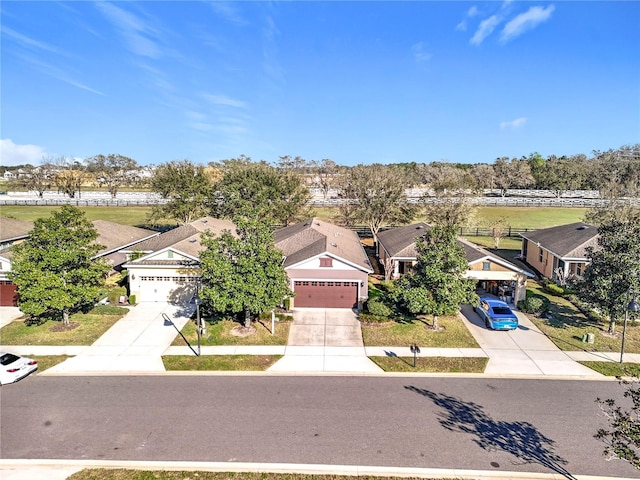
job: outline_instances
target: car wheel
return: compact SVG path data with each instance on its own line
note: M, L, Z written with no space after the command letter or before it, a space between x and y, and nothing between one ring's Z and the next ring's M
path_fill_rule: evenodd
M486 316L484 320L486 328L491 329L490 323L488 319L487 320Z

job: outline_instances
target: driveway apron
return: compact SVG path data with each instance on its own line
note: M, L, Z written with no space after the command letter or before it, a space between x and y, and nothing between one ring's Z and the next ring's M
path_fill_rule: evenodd
M152 372L165 371L161 356L172 342L176 335L188 321L194 309L193 305L180 306L164 303L141 303L130 309L129 313L117 322L94 343L79 354L49 369L46 373L57 374L87 372L115 373L120 372Z
M480 318L470 305L463 305L461 315L468 327L470 332L489 358L485 373L491 375L538 375L592 377L600 375L596 372L576 362L566 353L557 348L522 312L514 311L519 321L519 326L516 330L508 331L493 331L486 328Z
M353 310L347 309L304 308L294 310L285 356L269 368L269 372L339 372L346 373L383 372L380 368L367 358L364 346L359 322Z

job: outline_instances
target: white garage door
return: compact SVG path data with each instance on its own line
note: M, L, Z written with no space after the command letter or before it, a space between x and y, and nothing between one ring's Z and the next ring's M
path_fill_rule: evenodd
M142 276L140 280L140 295L139 302L157 302L186 303L193 297L196 291L196 282L191 278L185 277Z

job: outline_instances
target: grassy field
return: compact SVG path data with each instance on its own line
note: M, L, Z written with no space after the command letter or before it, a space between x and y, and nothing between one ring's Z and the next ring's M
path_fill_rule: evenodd
M586 210L582 208L558 207L480 207L474 223L478 226L489 226L497 218L504 217L510 226L518 228L542 228L582 221ZM89 220L106 220L133 226L149 226L148 216L152 207L131 206L129 207L79 207L86 215ZM39 206L16 206L2 205L0 209L0 216L32 221L39 218L48 216L59 207ZM313 209L312 214L330 222L335 220L338 215L338 208L321 207ZM176 223L167 220L164 224ZM424 219L418 216L416 222Z
M628 363L603 362L583 361L578 363L580 363L593 370L607 376L624 377L640 377L640 365Z

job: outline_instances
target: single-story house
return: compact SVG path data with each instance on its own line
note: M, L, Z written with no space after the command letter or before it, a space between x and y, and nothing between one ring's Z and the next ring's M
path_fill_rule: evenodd
M587 257L587 247L598 248L598 232L596 227L582 222L575 223L537 230L520 234L523 239L522 244L521 257L534 269L544 277L557 281L564 280L569 278L582 276L585 268L589 261Z
M279 229L274 233L275 245L284 255L283 264L290 281L290 289L296 294L291 301L290 307L359 308L362 302L368 298L368 276L373 270L358 236L356 232L320 220L315 218Z
M479 286L488 292L516 302L526 298L526 280L533 275L501 257L462 238L458 238L458 243L463 247L470 269L466 272L465 277L475 279L479 282ZM390 229L378 233L377 255L383 267L392 270L391 278L397 278L411 271L417 260L417 251L416 240L431 228L428 224L420 222L415 224Z
M136 296L136 302L163 302L167 301L176 303L187 302L196 294L199 277L199 254L203 248L200 239L201 232L208 231L218 234L224 231L236 232L236 227L232 222L211 217L204 217L133 245L120 252L128 255L130 259L124 266L128 270L130 294Z
M91 222L99 235L95 241L103 247L95 257L105 257L114 270L118 270L127 257L119 252L120 250L140 241L159 235L159 233L151 230L100 220ZM16 285L11 282L8 275L11 270L11 260L12 254L11 245L0 250L0 306L17 306L17 296ZM2 236L1 241L5 244L14 245L26 239L33 227L33 222L24 222L6 218L2 218Z

